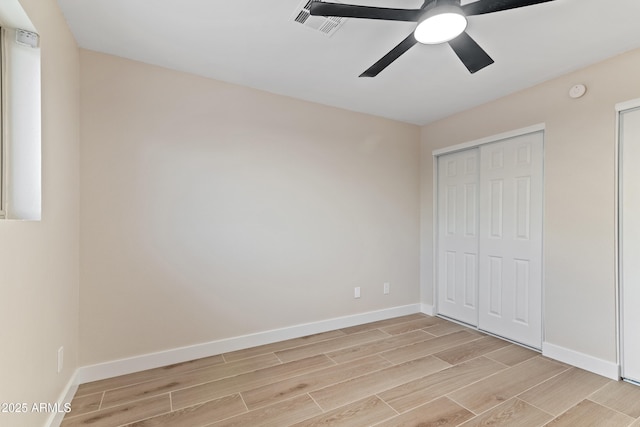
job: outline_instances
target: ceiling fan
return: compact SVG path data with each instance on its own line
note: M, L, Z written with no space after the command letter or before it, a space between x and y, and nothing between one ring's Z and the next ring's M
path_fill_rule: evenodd
M415 22L419 23L414 31L378 61L358 77L374 77L417 43L430 44L448 43L470 73L474 73L493 63L493 59L466 33L467 17L534 5L554 0L480 0L462 5L460 0L425 0L421 8L417 9L406 9L388 8L332 3L320 1L313 1L310 6L310 14L316 16L344 17L398 21Z

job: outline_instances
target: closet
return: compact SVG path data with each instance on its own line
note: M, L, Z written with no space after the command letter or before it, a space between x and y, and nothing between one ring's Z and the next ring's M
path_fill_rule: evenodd
M618 120L619 128L619 224L619 265L621 328L621 353L622 377L636 382L640 382L640 303L640 166L640 108L640 100L619 106Z
M537 349L541 349L542 339L542 230L543 208L543 130L539 130L497 139L449 152L435 152L437 172L436 197L436 310L438 314Z

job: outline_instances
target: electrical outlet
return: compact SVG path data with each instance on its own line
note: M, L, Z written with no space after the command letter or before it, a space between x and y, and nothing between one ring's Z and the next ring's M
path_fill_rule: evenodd
M355 287L354 290L354 298L360 298L360 287Z
M57 361L57 372L60 373L61 373L63 369L64 355L64 347L62 346L58 349L57 356L58 356Z
M390 293L390 284L389 282L385 282L383 285L383 293L386 295Z

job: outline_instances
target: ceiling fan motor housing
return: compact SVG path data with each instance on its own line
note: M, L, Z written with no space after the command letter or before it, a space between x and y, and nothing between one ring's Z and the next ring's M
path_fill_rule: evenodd
M465 31L467 24L467 20L460 6L460 0L437 0L427 6L425 13L421 17L415 30L414 35L417 41L423 44L438 44L450 41Z

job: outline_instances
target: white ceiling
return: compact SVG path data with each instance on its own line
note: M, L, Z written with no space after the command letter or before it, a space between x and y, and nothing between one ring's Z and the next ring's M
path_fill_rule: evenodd
M349 19L331 38L293 21L300 0L58 0L72 31L81 47L297 98L421 125L489 101L628 50L640 47L640 0L557 0L524 8L470 17L467 31L496 62L475 74L470 74L447 45L416 45L375 78L361 78L357 76L379 59L411 32L416 24L373 20ZM387 7L418 8L423 0L341 0L345 3Z

